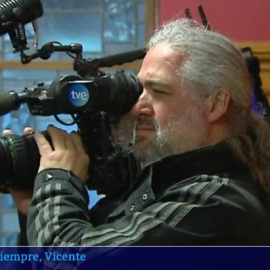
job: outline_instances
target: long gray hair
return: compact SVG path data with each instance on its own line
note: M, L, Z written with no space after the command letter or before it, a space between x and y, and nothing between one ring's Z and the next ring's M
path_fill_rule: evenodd
M238 48L227 38L215 32L207 30L196 22L188 19L178 19L165 24L155 31L154 35L149 39L148 48L153 47L159 43L165 43L170 44L171 48L181 53L185 56L185 61L179 68L179 76L181 84L192 91L194 95L201 99L203 99L221 89L225 89L231 93L231 100L229 106L229 115L227 126L230 136L227 141L234 151L237 157L251 170L255 177L261 184L266 192L270 195L270 133L269 124L260 117L251 112L252 82L245 59Z

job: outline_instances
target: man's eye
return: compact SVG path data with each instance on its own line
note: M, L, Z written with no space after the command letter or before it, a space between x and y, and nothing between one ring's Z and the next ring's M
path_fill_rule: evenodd
M167 92L160 90L154 89L153 92L160 94L169 94Z

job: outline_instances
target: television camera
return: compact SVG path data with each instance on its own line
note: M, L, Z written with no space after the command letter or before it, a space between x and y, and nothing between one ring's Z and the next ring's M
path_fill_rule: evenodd
M40 84L32 88L26 88L20 93L13 91L0 94L0 116L18 109L22 103L26 103L29 111L33 115L40 115L45 116L54 115L57 121L65 124L57 115L62 114L70 114L73 120L73 124L77 124L78 130L87 152L91 158L91 164L89 170L88 188L109 196L113 196L126 190L130 185L139 168L138 164L132 153L123 150L112 136L111 126L116 125L121 117L129 111L138 98L142 90L134 74L128 74L121 72L112 75L108 75L101 71L100 67L109 67L144 58L145 54L144 49L127 52L96 59L86 60L82 58L82 44L63 45L58 42L50 42L44 45L32 55L26 55L27 43L23 29L25 24L39 17L43 14L42 6L39 0L5 0L0 5L0 34L8 33L16 53L20 51L21 63L26 64L37 58L48 60L53 52L67 52L74 60L73 68L78 75L65 76L55 80L49 85ZM0 185L0 192L6 192L6 186L12 185L18 188L32 188L35 177L37 173L40 158L38 149L32 134L24 136L8 136L0 138L0 170L1 174ZM44 131L45 136L50 140L49 135Z

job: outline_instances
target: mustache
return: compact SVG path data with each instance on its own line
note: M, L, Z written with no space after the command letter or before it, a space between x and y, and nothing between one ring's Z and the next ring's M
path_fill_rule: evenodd
M152 128L156 131L157 131L159 127L157 121L154 119L147 119L139 118L141 119L137 119L135 125L135 129L136 131L138 127L139 129L139 126L148 126Z

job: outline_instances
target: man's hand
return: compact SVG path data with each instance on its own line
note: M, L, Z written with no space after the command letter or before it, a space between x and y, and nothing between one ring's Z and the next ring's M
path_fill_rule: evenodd
M38 146L41 157L40 162L39 172L40 172L46 169L55 168L61 169L70 170L80 179L83 184L86 184L89 166L90 159L86 153L84 149L80 135L75 132L69 134L66 132L52 126L48 126L48 131L52 140L52 146L48 141L41 132L35 132L35 139Z
M32 198L32 190L18 189L15 187L7 187L7 189L11 195L19 212L20 212L23 214L27 215L28 211ZM33 132L33 129L28 127L24 129L24 135L29 134ZM11 130L4 130L3 132L3 136L10 136L13 134Z
M27 215L31 202L32 198L32 191L30 190L19 189L12 187L8 187L7 189L11 195L17 208L19 212L25 215Z

